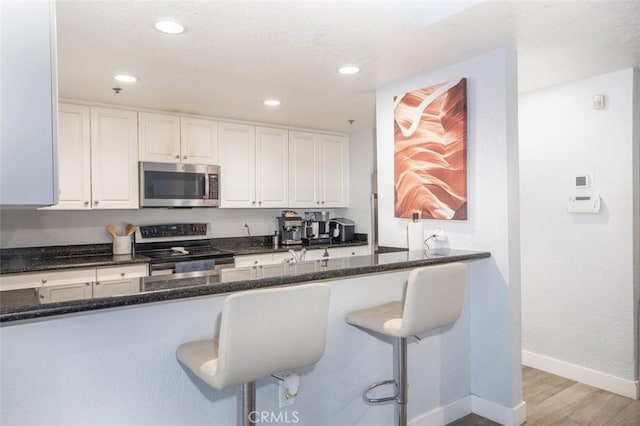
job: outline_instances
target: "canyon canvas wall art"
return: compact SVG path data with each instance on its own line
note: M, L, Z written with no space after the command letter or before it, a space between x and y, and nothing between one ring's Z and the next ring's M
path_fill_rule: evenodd
M423 219L467 220L467 169L466 165L467 135L467 112L466 77L455 81L442 83L403 94L394 98L394 159L395 217L410 218L415 211Z

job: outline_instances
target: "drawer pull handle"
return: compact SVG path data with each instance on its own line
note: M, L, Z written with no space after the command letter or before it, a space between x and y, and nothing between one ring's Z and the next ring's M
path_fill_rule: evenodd
M124 277L125 275L125 274L123 271L120 275L122 276L120 277Z
M42 284L46 284L48 280L45 278L44 278L41 280Z

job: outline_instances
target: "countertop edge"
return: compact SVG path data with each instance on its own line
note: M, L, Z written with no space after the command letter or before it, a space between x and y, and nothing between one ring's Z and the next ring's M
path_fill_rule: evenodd
M291 276L284 276L225 283L212 286L190 287L100 299L93 299L71 302L65 302L43 306L37 308L29 307L5 313L0 313L0 325L7 325L13 322L37 319L67 314L71 314L113 308L139 305L157 302L192 298L274 286L279 286L307 282L350 277L375 273L382 273L431 265L483 259L491 257L491 252L469 252L471 253L425 259L404 261L379 265L356 267L345 269L315 272Z

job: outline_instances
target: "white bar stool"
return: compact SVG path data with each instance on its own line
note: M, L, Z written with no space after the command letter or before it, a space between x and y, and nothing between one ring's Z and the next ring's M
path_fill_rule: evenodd
M318 283L286 287L244 291L226 297L223 307L218 338L211 340L193 341L180 345L177 350L177 357L180 362L208 385L218 389L242 384L242 417L237 424L250 425L255 423L249 413L255 411L256 380L279 372L291 370L315 363L321 358L325 350L330 289L328 285Z
M349 324L396 338L394 342L394 379L375 383L365 390L363 396L366 401L373 404L391 401L395 401L395 412L396 426L407 426L407 394L408 390L407 371L407 337L414 336L454 323L462 314L467 266L462 262L422 267L412 270L409 274L404 301L396 301L349 313L345 319ZM394 384L395 392L393 396L381 398L370 398L367 394L377 386Z

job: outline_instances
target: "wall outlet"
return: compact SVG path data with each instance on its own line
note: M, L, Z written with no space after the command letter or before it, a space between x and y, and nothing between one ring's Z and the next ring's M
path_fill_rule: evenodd
M445 227L438 227L435 232L434 234L436 235L435 239L438 241L445 241L447 238L444 228Z
M284 380L280 381L278 389L279 397L279 408L283 408L294 404L299 391L300 382L299 377L295 372L289 372L284 376Z

